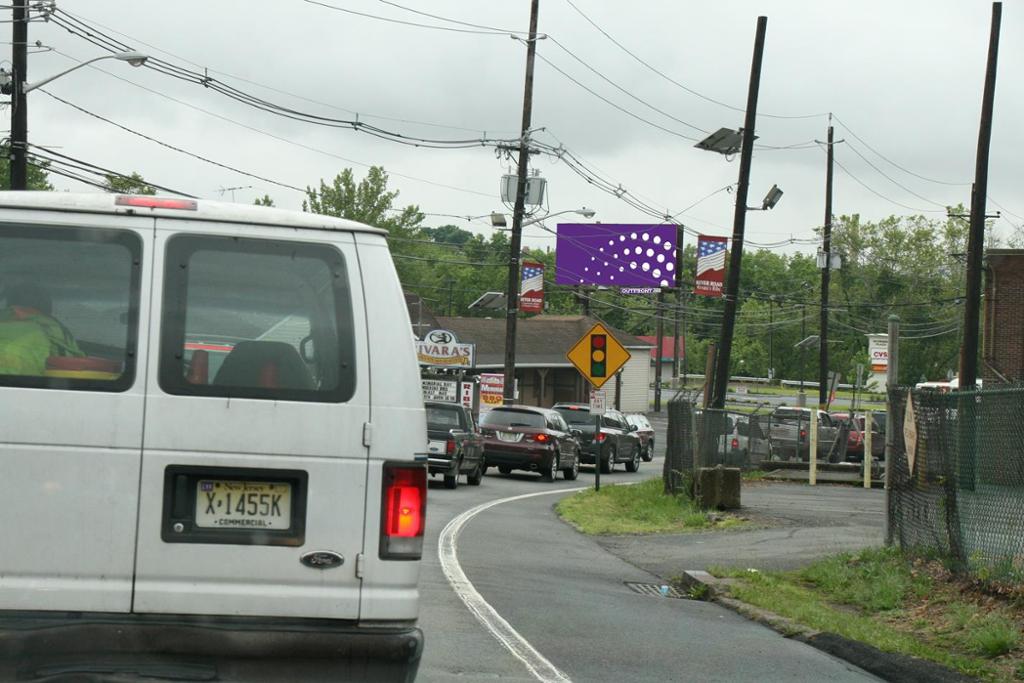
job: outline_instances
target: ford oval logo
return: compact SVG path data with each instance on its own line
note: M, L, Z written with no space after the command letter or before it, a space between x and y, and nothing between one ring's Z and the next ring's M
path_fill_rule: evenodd
M333 568L341 566L344 562L344 558L340 554L330 551L314 551L302 555L300 559L301 563L308 567L321 570Z

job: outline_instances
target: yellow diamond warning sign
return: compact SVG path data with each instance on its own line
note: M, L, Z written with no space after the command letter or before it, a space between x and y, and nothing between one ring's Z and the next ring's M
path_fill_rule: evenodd
M566 354L568 359L595 388L600 388L630 359L631 355L602 324L596 324Z

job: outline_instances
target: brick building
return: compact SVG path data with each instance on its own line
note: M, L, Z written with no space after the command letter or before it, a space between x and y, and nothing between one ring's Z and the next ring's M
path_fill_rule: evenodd
M981 375L987 387L991 384L1024 382L1024 249L989 249L986 253L983 342Z

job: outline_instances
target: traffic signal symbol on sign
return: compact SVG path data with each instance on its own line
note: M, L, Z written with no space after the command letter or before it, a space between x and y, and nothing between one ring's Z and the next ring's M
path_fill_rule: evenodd
M572 347L567 354L567 358L594 387L599 388L609 379L631 358L630 354L603 325L597 324Z
M607 358L606 347L606 335L594 334L590 336L591 357L590 360L590 375L597 378L606 377L606 362Z

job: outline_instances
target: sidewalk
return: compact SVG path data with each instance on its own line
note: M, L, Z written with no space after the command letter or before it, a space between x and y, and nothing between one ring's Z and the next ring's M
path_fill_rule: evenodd
M742 509L738 512L762 528L751 530L640 536L604 536L596 540L606 550L634 565L667 580L687 570L704 570L713 565L734 567L787 570L803 566L822 556L884 543L884 491L844 486L810 486L803 484L744 482L741 495Z

